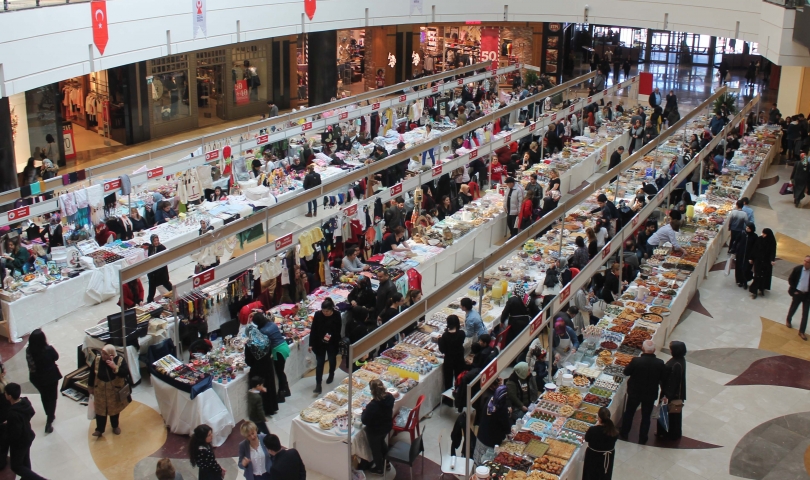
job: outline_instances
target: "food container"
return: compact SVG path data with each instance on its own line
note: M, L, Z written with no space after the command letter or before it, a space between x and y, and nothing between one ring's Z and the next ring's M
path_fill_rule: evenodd
M482 465L477 467L475 473L476 473L476 477L481 480L486 480L489 478L490 468L487 466Z
M544 385L545 391L549 392L553 392L557 390L557 388L556 384L552 383L547 383Z
M562 384L565 386L573 386L573 375L571 374L563 374L562 377Z

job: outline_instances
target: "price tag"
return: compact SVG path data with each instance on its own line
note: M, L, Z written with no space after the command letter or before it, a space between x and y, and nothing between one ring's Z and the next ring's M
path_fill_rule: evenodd
M293 243L293 234L288 234L278 238L275 242L275 247L277 251L289 246Z
M478 157L478 149L473 149L469 154L469 159L472 160Z
M216 150L208 152L205 155L205 160L208 161L214 160L218 159L220 155L220 151L219 150Z
M463 79L458 79L457 81L457 85L463 85Z
M611 243L607 243L602 251L602 258L603 260L609 256L611 252Z
M439 89L439 87L440 86L436 85L434 86L433 86L431 90L432 90L432 93L438 93Z
M405 102L407 98L407 96L406 95L402 95L399 97L399 101L401 102Z
M402 183L398 183L390 188L389 191L391 197L393 197L400 194L401 193L403 188Z
M484 369L481 374L481 388L485 388L488 384L497 374L497 357L493 362Z
M507 134L504 138L504 145L508 145L510 143L512 139L511 134Z
M116 179L104 183L103 188L105 192L112 192L117 190L121 188L121 183L120 179Z
M346 216L354 216L357 212L358 208L357 204L354 204L349 206L344 209L344 212Z
M561 305L565 303L570 295L570 285L568 285L561 291L559 295L560 299L560 303Z
M344 112L339 114L339 120L344 120L348 118L348 112Z
M269 135L261 135L257 137L257 145L259 145L270 142L269 141Z
M432 177L436 177L442 175L443 170L443 166L441 165L437 165L432 168Z
M25 206L16 209L10 210L7 215L9 221L14 221L21 218L24 218L30 215L30 206Z
M147 172L147 178L150 179L155 178L162 177L164 171L162 165L161 167L157 167L149 170Z
M543 322L543 319L544 315L542 311L530 324L529 329L530 336L533 336L538 329L539 329Z
M305 132L311 129L312 129L312 122L305 122L302 126L302 131Z
M205 271L193 277L193 287L198 288L204 285L209 283L215 279L215 267Z
M372 105L372 110L378 110L380 107L380 103L378 102L373 104Z

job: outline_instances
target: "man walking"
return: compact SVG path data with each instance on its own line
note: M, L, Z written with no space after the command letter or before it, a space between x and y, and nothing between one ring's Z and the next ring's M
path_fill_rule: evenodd
M30 421L35 412L28 398L21 398L21 386L15 383L8 383L5 389L5 396L11 405L8 412L7 428L10 451L10 463L12 471L24 480L44 480L44 478L31 471L30 448L36 436L31 426Z
M275 434L266 435L263 441L264 445L268 452L273 458L273 463L269 472L272 479L276 480L306 480L306 469L300 455L296 449L287 449L281 446L279 438Z
M802 313L800 326L798 336L807 342L807 337L805 333L808 320L808 311L810 311L810 255L807 255L804 259L803 265L799 265L792 270L788 280L789 284L789 288L788 292L792 299L786 322L787 328L792 328L791 324L793 316L801 303Z
M610 170L614 168L621 163L623 152L624 154L624 146L620 146L612 153L609 161L608 170ZM615 181L619 177L617 176L611 179L611 183Z
M642 355L633 359L624 369L624 375L629 377L628 382L628 396L621 427L620 438L626 440L631 429L636 409L641 405L641 421L639 437L639 444L647 443L650 426L651 415L655 402L659 395L659 389L665 377L665 365L663 361L655 356L655 343L651 340L645 340L642 346Z

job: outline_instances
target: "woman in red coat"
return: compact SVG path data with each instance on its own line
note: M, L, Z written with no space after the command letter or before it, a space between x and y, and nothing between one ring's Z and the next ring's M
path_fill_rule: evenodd
M528 190L525 194L525 198L520 211L518 221L518 227L523 230L533 223L533 201L532 203L533 192Z
M121 295L118 304L120 307L122 298L123 300L125 309L131 309L143 303L144 297L144 289L140 279L135 279L123 285Z

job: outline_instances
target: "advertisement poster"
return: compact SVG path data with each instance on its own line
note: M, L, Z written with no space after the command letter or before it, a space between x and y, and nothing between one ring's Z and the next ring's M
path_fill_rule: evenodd
M62 124L63 132L63 139L65 155L65 160L72 160L76 158L76 154L73 131L73 126L71 122L66 122Z
M496 27L485 27L481 29L481 38L480 42L481 48L481 62L487 62L498 61L499 57L498 53L500 44L499 37L500 28Z
M202 32L203 37L207 36L207 28L206 24L207 12L206 4L207 0L192 0L193 18L193 37L198 38L198 32Z
M235 103L238 105L244 105L249 103L249 92L246 80L237 80L234 86L235 94Z

